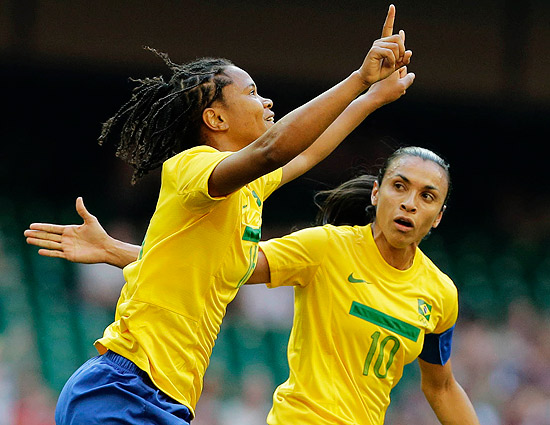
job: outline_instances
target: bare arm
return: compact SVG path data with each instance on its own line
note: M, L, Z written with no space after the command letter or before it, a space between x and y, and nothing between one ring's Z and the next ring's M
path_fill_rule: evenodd
M395 16L395 7L391 4L383 27L382 38L374 42L360 68L343 81L304 105L285 116L257 140L219 163L212 173L209 180L209 191L212 196L222 196L233 192L248 183L286 164L310 146L348 106L355 98L376 82L387 77L410 62L412 51L405 51L404 38L401 34L392 35Z
M265 255L261 248L258 253L258 257L256 266L254 271L246 283L247 284L253 284L268 283L271 281L269 264Z
M391 76L372 85L367 92L353 101L344 111L310 147L293 159L283 167L282 185L302 175L327 157L366 117L377 109L400 98L413 82L415 77L413 73L407 73L407 67L403 67L395 72Z
M479 425L479 421L472 405L466 393L455 379L453 373L450 359L444 366L428 363L418 358L421 372L422 389L425 396L440 422L444 425Z
M89 213L83 204L83 200L80 196L76 201L76 210L84 222L80 225L59 225L43 223L33 223L24 233L28 244L40 247L38 254L49 257L62 258L72 262L85 263L105 263L122 268L136 260L139 254L140 246L123 242L110 237L100 224L96 217Z

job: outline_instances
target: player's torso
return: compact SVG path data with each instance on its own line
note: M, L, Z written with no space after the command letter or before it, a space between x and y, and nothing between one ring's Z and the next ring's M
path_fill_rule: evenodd
M296 304L300 311L296 316L298 326L291 342L291 350L296 349L301 355L295 357L294 366L300 368L302 380L298 385L316 392L315 397L331 405L340 418L349 418L352 423L378 424L382 421L388 404L390 391L401 378L404 365L414 360L422 350L424 332L431 328L429 311L433 304L426 276L411 270L404 272L378 267L380 260L378 252L355 230L352 234L338 234L331 236L329 251L314 281L304 288L296 288Z

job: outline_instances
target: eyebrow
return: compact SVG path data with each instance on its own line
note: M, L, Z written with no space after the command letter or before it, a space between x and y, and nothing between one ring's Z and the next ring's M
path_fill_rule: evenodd
M399 177L405 182L410 184L411 182L407 177L399 173L398 173L395 175ZM431 185L425 185L424 188L425 189L437 191L440 191L440 189L435 186Z

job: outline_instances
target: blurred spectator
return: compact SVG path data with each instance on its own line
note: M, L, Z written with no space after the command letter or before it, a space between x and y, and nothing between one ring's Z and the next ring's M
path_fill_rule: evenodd
M244 319L255 326L263 328L290 329L292 325L294 306L294 295L292 287L283 287L270 289L261 283L256 285L245 285L240 289L235 301L240 309L240 313Z
M255 367L246 370L242 379L241 391L234 394L224 405L220 412L220 425L254 425L265 424L268 413L271 407L271 396L274 390L273 383L267 370Z
M13 373L9 365L4 360L3 356L5 345L5 340L0 333L0 425L12 425L14 420L15 401L16 399L14 378Z
M15 419L12 425L55 425L54 415L56 398L50 389L43 384L38 374L32 371L28 371L19 375L19 387L20 395L15 407Z
M229 389L234 387L233 385L227 386L225 374L226 370L225 365L212 361L205 375L203 392L196 408L196 418L192 421L193 425L222 425L221 420L223 413L222 403Z

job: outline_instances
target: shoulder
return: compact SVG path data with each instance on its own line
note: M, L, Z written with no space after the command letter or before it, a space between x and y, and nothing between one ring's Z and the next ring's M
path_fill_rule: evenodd
M440 270L430 258L419 249L419 253L421 256L421 260L426 274L433 283L434 287L439 291L443 292L446 296L450 296L457 297L457 290L456 286L451 278L447 274Z
M190 184L194 187L195 183L203 186L208 179L213 169L224 159L235 152L221 152L209 146L203 145L188 149L177 154L165 161L162 168L162 172L163 180L177 180L177 186L181 189L182 186Z
M204 157L205 158L218 156L227 156L228 152L221 152L212 147L205 145L200 145L183 151L175 155L168 159L164 162L163 167L168 168L172 167L183 162L189 161L193 159L198 158Z
M333 238L342 239L353 239L362 238L363 234L362 230L363 226L338 225L327 224L320 227L327 235Z
M306 237L313 237L340 245L346 240L353 241L357 241L361 237L361 233L357 226L336 226L329 224L306 228L294 233L303 235Z

